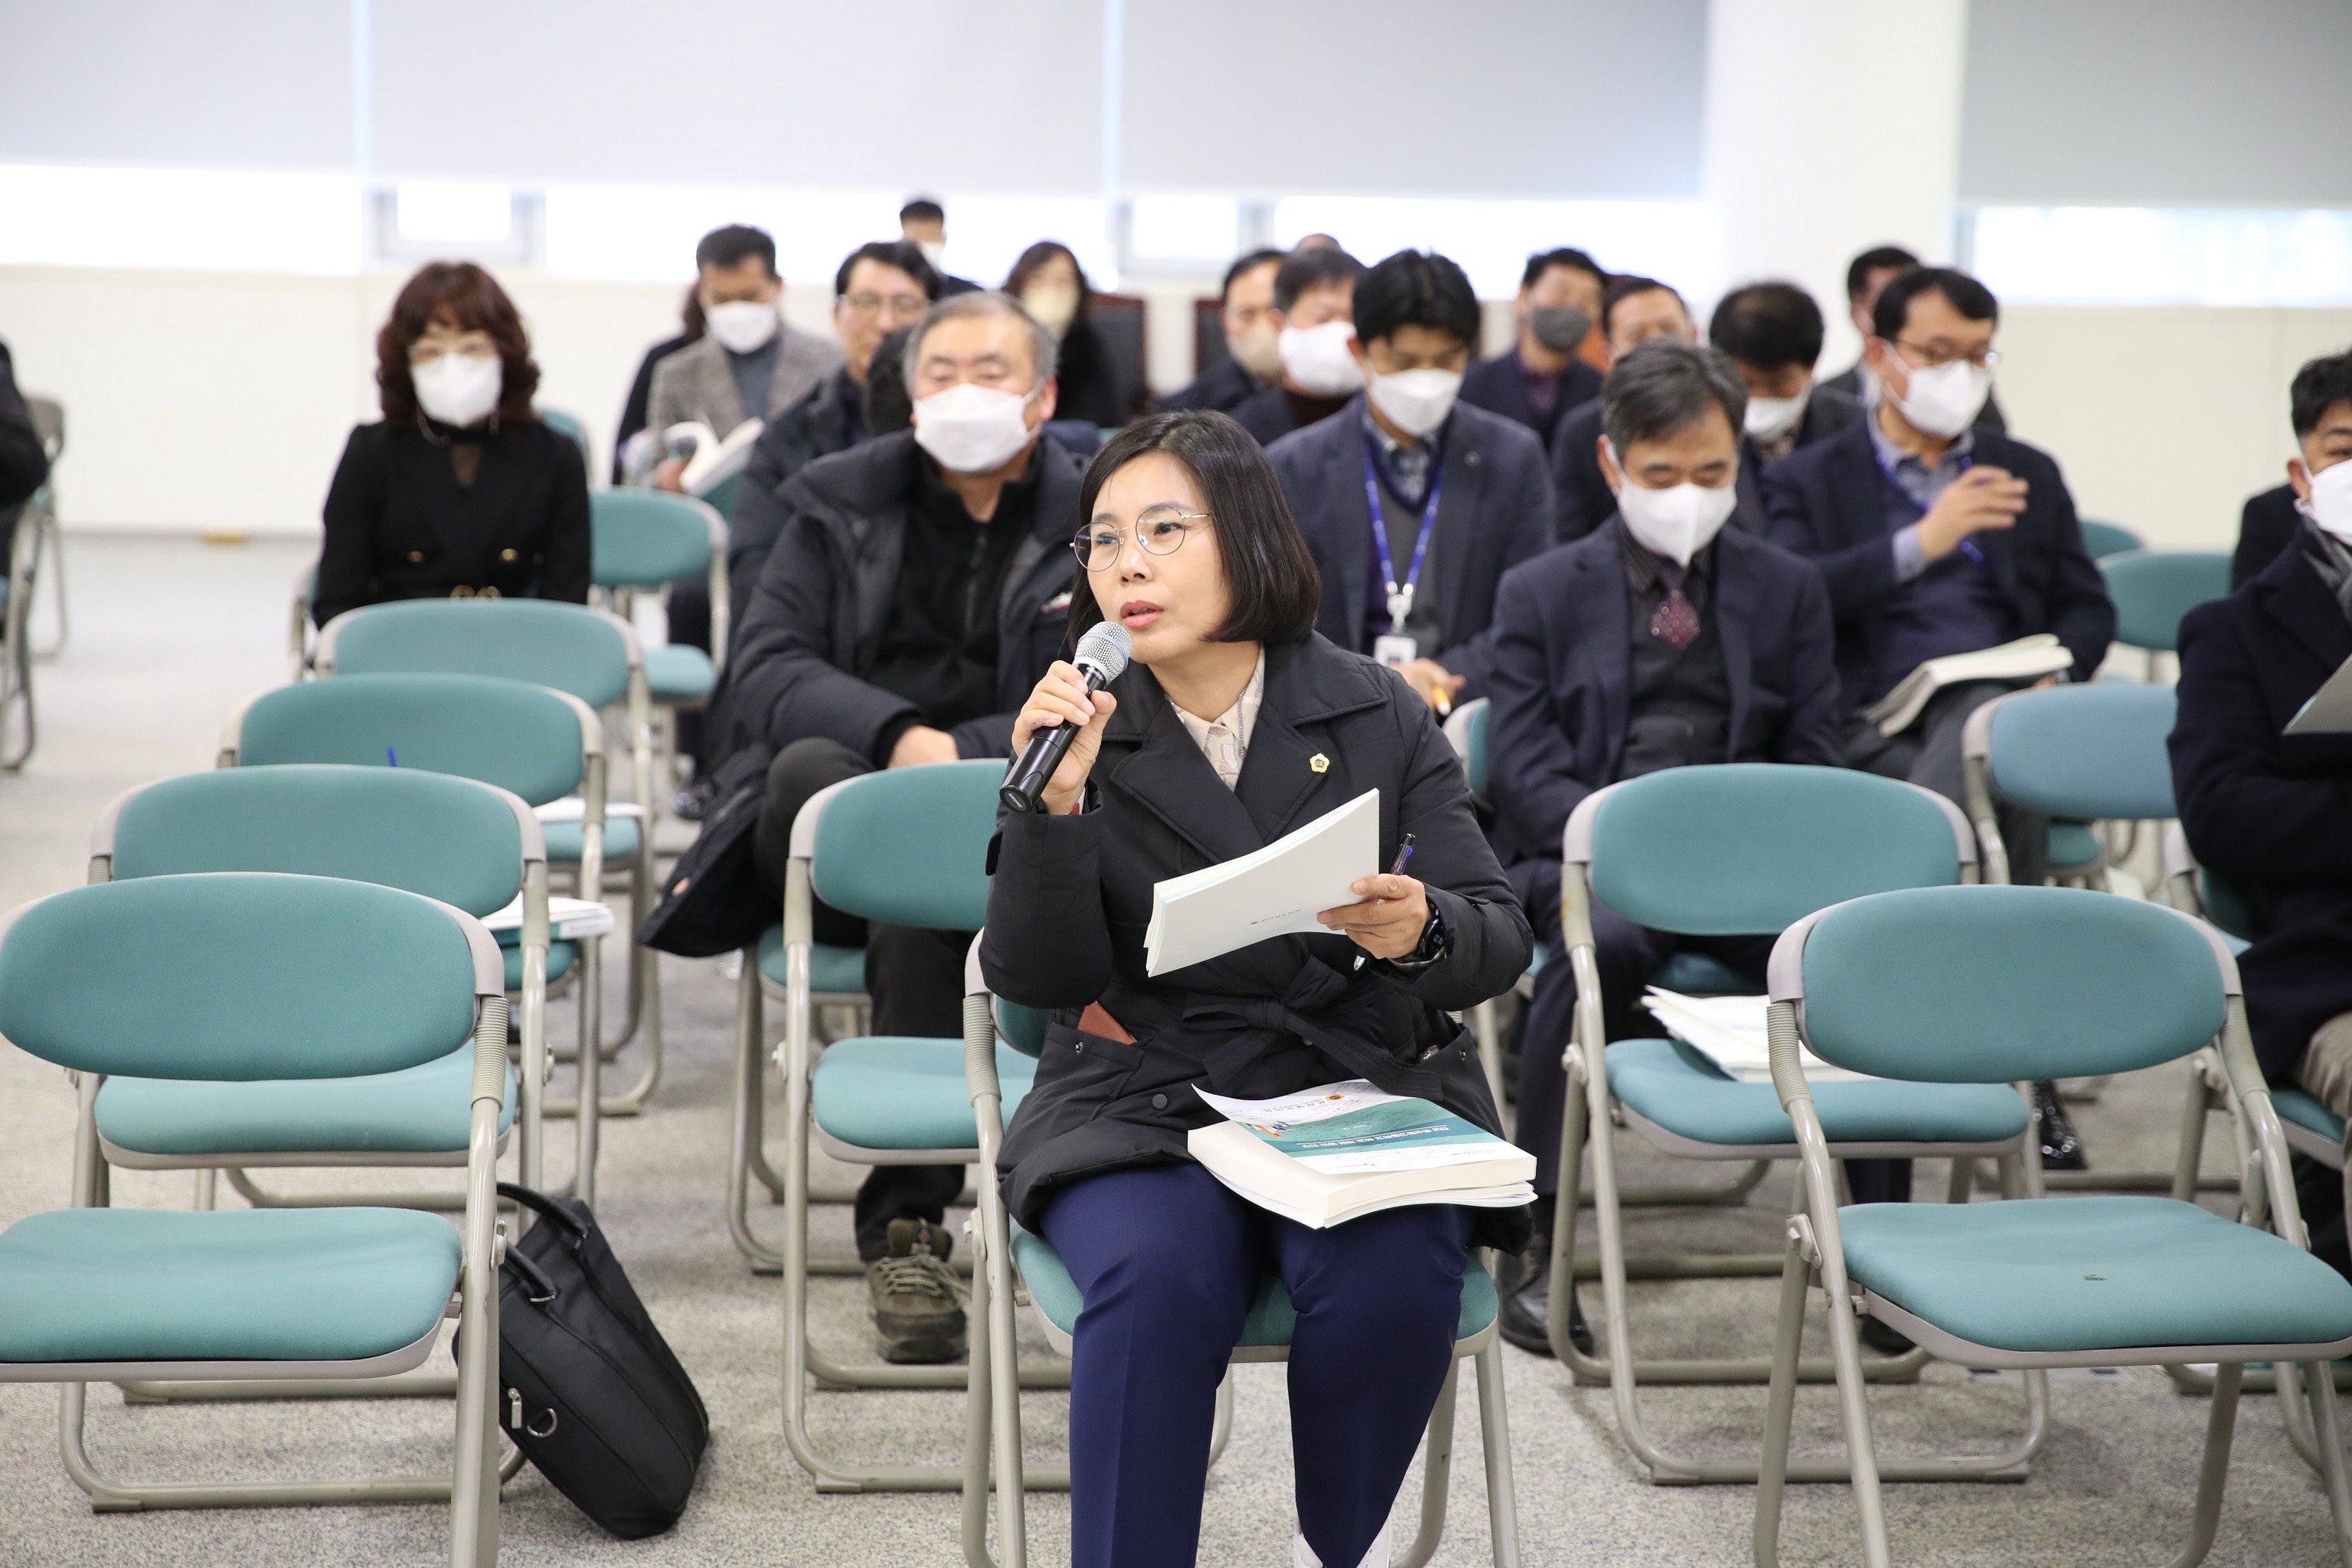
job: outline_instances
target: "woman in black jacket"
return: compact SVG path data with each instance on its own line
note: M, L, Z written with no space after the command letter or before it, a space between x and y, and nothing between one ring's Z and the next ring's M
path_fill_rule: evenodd
M1001 1163L1012 1212L1055 1245L1085 1295L1072 1373L1073 1557L1079 1568L1191 1564L1195 1550L1215 1390L1264 1276L1280 1274L1300 1312L1289 1367L1301 1563L1386 1564L1386 1517L1451 1361L1466 1244L1516 1247L1526 1212L1416 1205L1312 1230L1250 1205L1187 1157L1185 1133L1217 1120L1194 1089L1255 1100L1351 1078L1433 1100L1493 1131L1500 1126L1468 1033L1449 1016L1507 989L1528 963L1530 931L1475 822L1459 763L1426 707L1394 674L1315 635L1317 573L1263 451L1222 413L1151 416L1110 440L1085 483L1070 626L1084 629L1107 613L1133 637L1134 663L1091 700L1072 666L1057 662L1019 716L1012 745L1061 721L1084 724L1035 813L1002 821L981 965L997 994L1055 1013L1034 1083L1008 1129ZM1355 885L1364 901L1322 913L1330 935L1277 937L1154 979L1145 975L1144 936L1157 881L1242 856L1371 789L1378 789L1382 863L1412 834L1412 875L1375 876Z
M520 316L494 279L472 263L432 263L404 285L377 341L383 422L353 429L328 495L312 614L320 626L345 610L389 600L433 596L530 596L585 603L590 577L590 524L584 463L576 445L539 420L531 407L539 375Z
M1087 422L1109 430L1118 427L1133 415L1135 398L1120 386L1108 351L1090 319L1095 295L1072 250L1057 241L1045 240L1031 245L1015 262L1003 285L1058 341L1056 416L1061 420Z

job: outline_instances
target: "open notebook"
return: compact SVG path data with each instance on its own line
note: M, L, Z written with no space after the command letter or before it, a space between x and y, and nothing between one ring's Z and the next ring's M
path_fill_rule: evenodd
M1700 1051L1728 1076L1744 1082L1769 1083L1768 1015L1769 999L1764 995L1689 996L1652 986L1641 1002L1675 1037ZM1831 1065L1801 1047L1801 1064L1809 1082L1866 1081L1870 1076Z
M1886 736L1896 735L1915 722L1936 691L1951 686L1982 679L2026 683L2071 668L2074 656L2051 633L2039 633L1992 647L1925 660L1876 703L1864 710L1862 716Z

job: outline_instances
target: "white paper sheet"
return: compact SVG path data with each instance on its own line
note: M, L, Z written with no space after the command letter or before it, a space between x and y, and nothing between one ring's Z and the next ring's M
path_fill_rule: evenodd
M1155 976L1211 959L1273 936L1328 931L1314 918L1322 910L1360 901L1351 884L1378 872L1379 792L1372 790L1251 854L1157 884L1147 939L1147 973Z

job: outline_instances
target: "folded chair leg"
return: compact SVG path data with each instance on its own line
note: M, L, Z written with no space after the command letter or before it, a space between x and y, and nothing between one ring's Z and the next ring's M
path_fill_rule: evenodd
M600 1078L601 1057L593 1047L601 1025L603 992L603 939L593 937L585 944L582 956L582 981L577 1002L579 1037L574 1192L578 1201L593 1207L601 1113Z
M764 1079L761 1047L764 1039L763 1004L755 951L747 948L737 983L736 1038L737 1058L733 1098L733 1137L726 1199L726 1216L730 1237L757 1275L782 1271L782 1254L752 1236L748 1220L750 1180L756 1167L765 1169L758 1156L763 1131Z
M988 1543L989 1489L992 1468L993 1421L990 1335L984 1333L972 1339L969 1354L961 1523L961 1544L966 1568L997 1568ZM991 1270L983 1255L974 1271L971 1308L973 1315L984 1317L992 1299ZM966 1226L971 1251L984 1255L988 1247L976 1224Z
M1229 1364L1217 1388L1213 1416L1209 1465L1213 1470L1222 1458L1230 1440L1234 1409L1234 1384L1233 1367Z
M1804 1310L1812 1270L1804 1254L1803 1231L1792 1219L1789 1227L1775 1332L1770 1381L1752 1532L1752 1547L1757 1568L1777 1568L1780 1525L1788 1469L1797 1378L1804 1330Z
M1498 1344L1491 1343L1475 1357L1489 1516L1491 1551L1495 1568L1521 1568L1516 1502L1516 1489L1505 1389L1503 1360Z
M2322 1461L2322 1473L2338 1540L2339 1549L2348 1568L2352 1568L2352 1485L2347 1484L2346 1451L2332 1365L2325 1361L2304 1363L2305 1382L2312 1402L2316 1441Z
M2197 1568L2209 1552L2214 1539L2223 1497L2234 1433L2235 1415L2243 1366L2239 1363L2224 1363L2217 1368L2194 1502L2190 1539L2180 1553L2173 1559L2169 1568Z
M1420 1515L1417 1533L1407 1550L1391 1559L1395 1568L1424 1568L1434 1555L1444 1527L1454 1428L1455 1404L1461 1362L1457 1357L1449 1367L1432 1412L1426 1432Z
M1853 1302L1846 1293L1846 1280L1832 1248L1825 1248L1824 1289L1829 1298L1831 1342L1853 1489L1863 1530L1865 1568L1890 1568L1878 1468L1861 1368L1858 1326Z

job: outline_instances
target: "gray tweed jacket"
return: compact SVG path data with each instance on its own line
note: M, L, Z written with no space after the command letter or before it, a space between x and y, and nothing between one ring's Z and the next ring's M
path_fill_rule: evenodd
M785 325L781 327L782 347L765 410L743 410L724 348L709 335L662 358L656 365L648 402L647 427L658 432L680 422L699 421L723 438L748 417L772 418L807 394L843 362L844 354L836 342Z

